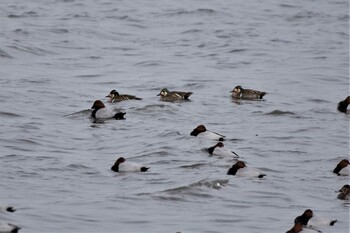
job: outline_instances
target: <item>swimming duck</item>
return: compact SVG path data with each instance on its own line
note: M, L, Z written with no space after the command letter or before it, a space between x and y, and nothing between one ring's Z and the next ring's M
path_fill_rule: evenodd
M190 134L191 136L195 136L202 137L212 140L219 141L224 141L225 136L222 135L208 130L206 128L204 125L198 125Z
M174 91L170 92L167 88L163 88L157 96L160 96L160 99L164 101L169 101L184 100L188 100L189 96L193 94L193 92L188 92Z
M345 200L349 200L350 190L350 185L345 185L338 191L339 193L337 197L338 199Z
M250 100L263 99L263 96L267 94L266 92L256 91L258 90L246 89L242 88L242 86L237 86L231 91L232 95L231 93L232 98L239 99L245 99Z
M311 209L307 209L307 211L306 209L302 215L295 218L294 222L295 224L299 223L303 225L304 226L306 226L307 225L309 220L313 217L313 211Z
M350 103L350 96L349 96L344 100L339 102L337 107L338 111L345 113L347 113L347 108Z
M124 94L120 95L116 90L112 90L106 97L108 97L109 102L117 102L125 100L142 100L142 98L137 97L133 95Z
M256 170L251 168L248 169L246 165L243 161L238 161L228 170L227 175L234 175L248 177L253 177L262 178L267 175L265 174L263 174Z
M320 226L324 225L333 226L337 221L338 220L333 220L323 219L319 217L315 218L311 209L308 209L304 211L304 213L300 216L296 217L294 221L295 224L298 223L302 224L304 226L308 226L306 225L313 226ZM312 219L312 220L309 219L313 218Z
M15 225L8 223L0 223L0 233L18 233L18 232L21 228Z
M105 108L105 106L102 101L98 100L96 100L91 108L92 109L93 109L91 116L92 118L96 120L101 119L109 119L114 118L118 120L120 120L125 119L123 115L127 114L122 112L116 113L109 109Z
M0 212L15 212L16 210L13 206L1 205L0 206Z
M150 168L140 165L136 163L130 162L126 162L125 158L121 157L117 159L115 163L111 168L114 172L145 172Z
M336 167L333 171L333 173L337 174L338 175L344 175L348 176L349 174L349 167L348 165L350 164L349 160L345 159L342 160L338 163Z
M213 146L208 148L208 151L210 155L227 156L233 157L235 158L239 158L238 154L235 153L235 152L228 149L223 146L225 145L221 142L218 142L217 144Z

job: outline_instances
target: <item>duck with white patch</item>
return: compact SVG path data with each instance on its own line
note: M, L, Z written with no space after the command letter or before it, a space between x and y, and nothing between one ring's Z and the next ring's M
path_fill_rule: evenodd
M127 113L120 112L116 113L113 111L105 107L105 106L102 101L98 100L96 100L91 108L92 109L93 109L91 116L94 120L101 120L112 119L121 120L125 119L124 116Z
M224 141L225 137L225 136L222 135L208 130L206 128L204 125L198 125L190 134L191 136L202 137L210 140L219 141Z
M349 164L350 164L349 160L345 159L341 160L337 165L335 169L334 167L333 173L337 174L339 176L348 176L350 175L350 171L349 167L350 168Z
M111 168L112 171L117 172L145 172L150 168L133 162L127 162L125 158L124 157L119 157Z
M312 210L310 209L306 209L303 214L295 218L294 222L295 224L298 223L302 224L304 226L313 227L328 226L332 226L338 221L336 220L331 220L317 216L318 217L315 217Z
M262 173L261 172L254 168L248 168L244 162L242 161L238 161L228 170L227 175L233 175L245 177L251 177L262 178L267 175Z
M219 156L228 157L239 158L238 154L233 151L226 148L225 148L223 143L222 142L218 142L217 144L207 149L210 155L215 155Z
M21 228L15 225L8 223L0 223L0 233L18 233L18 232Z

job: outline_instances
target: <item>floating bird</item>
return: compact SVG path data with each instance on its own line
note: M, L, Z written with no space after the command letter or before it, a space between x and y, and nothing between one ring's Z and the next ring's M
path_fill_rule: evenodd
M235 153L235 152L228 149L223 146L225 145L221 142L218 142L217 144L207 149L210 155L227 156L237 158L239 158L238 154Z
M313 227L322 226L322 225L325 226L325 225L332 226L337 222L337 220L333 220L323 219L319 217L315 218L311 209L308 209L304 211L304 213L300 216L296 217L294 221L295 225L297 223L303 224L301 225L306 226L308 225Z
M206 128L204 125L198 125L190 134L191 136L195 136L202 137L212 140L219 141L224 141L225 136L222 135L208 130Z
M260 172L255 169L251 168L247 168L246 164L242 161L238 161L228 170L227 174L230 175L234 175L248 177L253 177L262 178L267 175Z
M96 100L91 108L92 109L93 109L91 116L92 118L96 120L102 119L109 119L114 118L118 120L126 119L124 117L125 114L127 114L122 112L116 113L111 110L106 108L102 101L98 100Z
M109 102L118 102L126 100L142 100L142 98L137 97L133 95L124 94L120 95L116 90L112 90L106 97L108 97Z
M170 92L167 88L165 88L160 91L160 93L156 96L160 96L160 99L164 101L169 101L184 100L188 100L189 96L193 94L193 92L189 92L175 91Z
M337 197L338 199L345 200L349 200L350 191L350 187L349 185L345 185L338 191L339 193Z
M338 175L344 175L348 176L349 174L349 167L348 165L350 164L349 160L345 159L341 160L337 165L335 169L334 167L333 173L334 173Z
M136 163L130 162L126 162L125 158L121 157L117 159L115 163L111 168L114 172L146 172L149 168Z
M242 86L237 86L231 91L232 95L231 93L232 98L239 99L255 100L259 99L263 99L263 96L267 94L266 92L256 91L258 90L246 89L242 88Z

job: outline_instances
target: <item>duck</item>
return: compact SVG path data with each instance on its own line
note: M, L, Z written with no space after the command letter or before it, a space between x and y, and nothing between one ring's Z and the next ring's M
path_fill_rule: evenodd
M345 100L339 102L337 106L337 110L344 113L347 113L347 108L350 103L350 96L347 96L345 99Z
M108 101L112 103L113 102L118 102L126 100L142 100L142 98L137 97L133 95L124 94L120 95L116 90L112 90L106 97L108 97Z
M348 166L350 163L348 159L345 159L341 160L337 165L335 169L334 167L333 173L337 174L338 176L343 175L348 176L349 174L349 166Z
M18 232L21 228L15 225L8 223L2 223L4 222L0 223L0 233L18 233Z
M206 128L204 125L199 125L189 134L192 136L198 137L202 137L206 138L210 140L219 141L224 141L225 137L225 136L222 135L208 130Z
M294 222L295 224L299 223L303 225L304 226L308 225L308 221L313 217L313 211L310 209L306 209L308 210L305 210L303 214L295 218Z
M305 226L315 227L325 225L332 226L338 221L336 220L332 220L324 219L319 217L315 218L311 209L306 209L303 214L295 218L294 222L295 224L299 223Z
M337 197L337 199L344 200L349 200L350 190L350 185L346 184L348 185L345 185L338 191L339 193Z
M119 157L111 168L112 171L117 172L146 172L149 168L136 163L131 162L127 162L125 158L123 157Z
M246 165L243 161L238 161L228 170L227 175L234 175L248 177L253 177L262 178L267 175L262 173L254 169L250 168L248 169Z
M207 149L210 155L227 156L233 157L235 158L239 158L239 155L233 151L230 150L224 147L224 144L222 142L218 142L217 144Z
M12 206L4 205L0 205L0 212L14 212L17 210Z
M189 92L175 91L170 91L166 88L163 88L157 96L160 96L160 100L165 101L169 101L184 100L188 100L189 96L193 94L193 92Z
M244 89L241 85L237 86L230 92L232 93L231 96L233 98L238 99L255 100L262 99L264 98L262 97L268 93L260 91L249 89Z
M120 112L116 113L109 109L107 109L101 100L96 100L92 106L91 109L93 109L91 116L92 118L96 120L101 119L109 119L114 118L118 120L126 119L124 117L124 115L127 113Z

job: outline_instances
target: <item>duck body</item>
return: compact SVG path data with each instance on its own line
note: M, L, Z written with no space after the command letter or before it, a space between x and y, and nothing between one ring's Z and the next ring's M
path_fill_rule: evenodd
M299 223L303 225L304 226L314 227L327 226L332 226L338 221L336 220L331 220L319 217L318 216L314 217L313 212L312 210L308 209L304 211L304 213L300 216L296 217L294 221L295 224Z
M117 172L146 172L149 168L136 163L130 162L126 162L125 158L121 157L120 157L111 168L112 171Z
M165 88L160 91L160 93L156 96L160 96L160 100L165 101L171 101L184 100L188 100L189 98L193 93L194 92L190 92L174 91L170 91L166 88Z
M253 168L247 168L247 167L243 161L238 161L228 170L227 175L234 175L243 177L262 178L267 175Z
M241 86L236 86L231 92L231 97L237 99L255 100L263 99L263 95L264 96L268 93L264 92L250 89L245 89Z
M124 94L120 95L116 90L112 90L106 97L108 97L108 101L112 103L114 102L118 102L126 100L142 100L142 98L137 97L133 95Z
M117 113L111 110L106 108L102 101L98 100L96 100L91 108L93 110L91 114L91 117L96 120L101 119L99 120L111 119L113 118L118 120L125 119L124 116L127 113L123 113L121 112Z
M200 137L211 140L216 141L224 141L225 137L225 136L222 135L208 130L206 128L204 125L200 125L193 129L193 130L190 134L191 136Z
M338 111L345 113L347 113L347 108L350 103L350 96L349 96L344 100L339 102L337 106Z
M230 157L239 158L238 154L235 153L235 152L228 149L223 146L225 145L221 142L218 142L217 144L213 146L208 148L208 151L210 155L214 155L226 157Z

